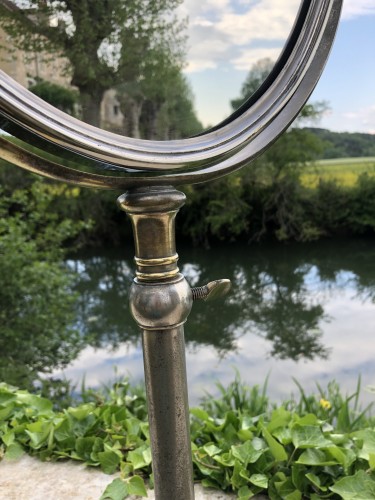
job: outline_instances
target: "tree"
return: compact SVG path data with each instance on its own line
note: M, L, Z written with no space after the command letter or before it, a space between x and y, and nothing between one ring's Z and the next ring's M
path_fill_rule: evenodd
M0 272L1 276L0 299L0 380L30 388L40 373L50 373L53 368L66 366L76 356L83 346L83 339L74 325L75 316L74 312L76 297L73 291L74 275L63 261L62 243L76 234L83 225L69 220L59 221L51 208L54 202L51 186L37 181L29 190L17 190L9 197L3 191L0 203Z
M59 109L71 115L76 115L77 95L75 91L57 84L38 79L35 84L28 88L29 90L42 99Z
M176 47L183 47L184 39L180 37L182 25L173 12L182 0L104 0L99 2L94 0L28 0L26 9L15 8L17 1L3 0L0 3L0 25L11 37L17 48L30 52L42 52L49 56L53 54L65 57L68 62L65 71L71 72L71 84L79 89L83 119L94 125L100 125L100 105L105 91L124 81L133 82L135 76L142 77L138 70L138 61L145 57L143 40L137 38L140 32L146 38L148 49L161 36ZM139 40L139 51L131 56L130 50L136 46ZM137 64L135 69L128 63L132 59ZM124 62L124 54L130 56ZM128 77L125 69L129 70Z
M230 101L233 110L235 110L241 106L245 102L247 98L254 94L264 81L271 71L275 63L269 58L265 58L261 59L254 64L248 74L241 88L241 92L239 97Z

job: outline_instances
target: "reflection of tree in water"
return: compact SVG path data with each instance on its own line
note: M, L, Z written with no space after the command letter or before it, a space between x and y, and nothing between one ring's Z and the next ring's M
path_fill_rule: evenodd
M215 278L230 278L234 284L227 301L207 302L196 302L185 328L187 344L193 349L203 345L214 346L220 355L236 349L238 337L245 334L254 334L262 337L271 344L269 355L277 358L298 360L302 359L327 358L330 350L323 344L321 325L327 318L324 312L324 304L330 293L339 286L348 286L347 281L338 278L344 274L356 290L364 297L375 297L375 278L371 266L375 256L367 242L348 242L338 245L334 242L325 242L314 245L295 245L271 247L220 247L209 251L187 250L186 265L180 265L192 285L203 284ZM115 255L82 259L77 266L84 269L79 287L79 324L88 344L97 347L110 346L115 347L124 342L137 342L141 338L138 329L130 315L128 303L128 292L134 271L132 263Z
M116 348L122 343L128 341L134 342L140 338L139 331L131 316L129 308L129 290L133 276L133 270L124 259L116 258L110 256L100 257L96 256L73 263L78 271L80 271L81 279L77 289L79 293L77 321L80 331L84 334L87 344L97 348L108 346Z
M187 339L207 343L207 339L214 339L211 343L222 349L233 349L236 344L236 339L240 334L253 333L261 336L272 343L270 355L276 357L297 360L302 358L313 359L317 356L327 358L328 351L321 342L322 333L318 323L325 317L322 305L316 304L311 300L304 278L308 271L307 267L294 269L292 262L286 262L281 259L277 261L266 258L246 259L249 261L243 266L238 264L238 253L228 248L226 253L217 254L213 260L201 267L201 278L204 283L207 268L211 276L220 273L231 279L233 286L230 296L225 304L218 305L214 304L197 315L193 312L187 327Z

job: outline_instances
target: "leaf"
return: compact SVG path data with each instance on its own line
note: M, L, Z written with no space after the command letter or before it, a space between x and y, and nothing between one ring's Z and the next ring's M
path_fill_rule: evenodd
M120 461L120 456L119 458L118 454L113 451L105 451L103 452L98 452L97 455L99 461L102 469L105 473L109 474L113 474L117 469L119 465Z
M212 443L209 443L205 445L204 444L203 448L205 452L206 452L208 456L212 457L222 452L222 450Z
M106 488L99 500L123 500L129 496L129 490L127 485L122 479L118 478L110 483Z
M231 484L234 489L239 489L243 486L244 486L248 483L248 479L246 475L242 474L243 470L244 472L242 465L239 460L236 460L234 466L233 473L231 479Z
M286 478L285 480L277 481L274 483L277 491L280 496L283 500L301 500L302 496L301 492L297 490L296 490L295 486L294 486L291 478Z
M371 469L375 469L375 454L371 453L369 455L369 465Z
M50 416L52 413L53 406L52 402L45 398L28 393L27 392L19 391L17 394L17 399L24 405L32 408L36 410L41 417L41 415Z
M7 420L12 413L14 409L14 404L9 404L9 405L2 409L0 409L0 421L4 421Z
M358 438L363 441L363 445L358 455L359 457L369 461L370 454L375 454L375 431L368 429L354 433L354 437Z
M297 423L300 426L317 426L318 422L318 420L317 416L311 413L308 414L298 418Z
M335 460L343 466L345 470L348 470L349 468L356 459L356 454L350 449L345 448L341 448L337 446L329 447L326 451L328 455L332 456Z
M296 488L297 489L301 491L304 491L304 487L306 482L305 478L306 476L306 467L303 466L296 463L295 462L292 466L292 480L293 484Z
M246 468L249 463L255 463L258 459L263 453L263 450L255 450L251 442L248 441L243 444L236 446L232 446L231 449L233 456L238 459L243 465Z
M135 475L128 479L127 481L129 492L129 494L143 497L147 497L147 492L145 487L144 480L139 476Z
M248 486L244 486L240 488L237 495L237 500L248 500L254 496L254 495Z
M48 422L42 421L38 421L27 425L27 428L25 432L29 435L31 442L31 448L38 449L46 443L48 439L50 432L52 428L52 424Z
M14 431L9 431L7 432L1 436L1 434L0 433L1 439L5 445L9 447L10 445L14 443L15 439L15 435Z
M200 408L191 408L190 411L191 414L197 418L201 420L206 421L210 420L210 417L208 413L202 409Z
M292 441L291 429L288 427L281 427L277 429L272 433L275 438L281 443L285 446L286 445L290 444Z
M326 487L321 485L321 481L319 477L316 475L312 473L308 473L307 472L306 477L316 488L318 488L320 491L325 492L329 489Z
M256 486L260 487L261 488L267 488L268 486L268 479L266 475L262 474L252 474L250 477L250 482Z
M359 470L355 475L343 478L337 481L335 485L329 488L333 492L339 494L345 500L368 500L375 497L375 481L368 476L364 470Z
M140 469L147 466L151 464L151 452L149 446L144 445L135 450L128 452L127 460L133 465L134 470Z
M77 453L82 459L86 461L90 461L91 457L90 456L92 452L93 448L96 438L94 437L86 437L84 438L80 437L82 438L77 438L75 446L75 449Z
M223 455L215 455L213 458L215 461L221 464L225 467L233 467L235 462L235 459L231 451L226 453L221 454Z
M292 441L295 447L300 449L313 448L322 448L332 446L332 442L326 439L323 434L321 430L318 426L313 426L307 425L305 426L295 425L292 430Z
M279 408L275 410L274 410L272 414L270 423L267 426L267 430L272 434L275 429L281 428L285 428L288 423L289 423L291 419L291 415L289 411L286 410L282 407Z
M275 440L271 435L266 428L262 428L262 433L269 447L272 454L277 461L285 461L289 458L285 450L282 445Z
M13 443L7 447L7 449L5 453L4 458L8 460L18 460L23 454L24 456L25 451L22 446L18 443Z
M336 465L338 461L328 458L326 453L324 451L317 449L306 449L300 456L296 463L299 464L308 465L325 466Z

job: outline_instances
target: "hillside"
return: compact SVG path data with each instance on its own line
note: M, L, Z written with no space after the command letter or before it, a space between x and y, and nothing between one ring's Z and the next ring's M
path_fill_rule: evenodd
M375 134L341 132L334 132L326 129L325 128L306 128L324 142L323 151L320 157L321 159L357 157L375 157Z

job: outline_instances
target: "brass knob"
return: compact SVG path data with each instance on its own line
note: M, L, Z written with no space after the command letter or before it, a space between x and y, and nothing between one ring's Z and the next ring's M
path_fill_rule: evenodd
M229 279L219 279L221 280L216 280L208 283L208 284L198 287L192 288L193 301L200 299L207 301L223 297L228 293L231 287L231 283Z

